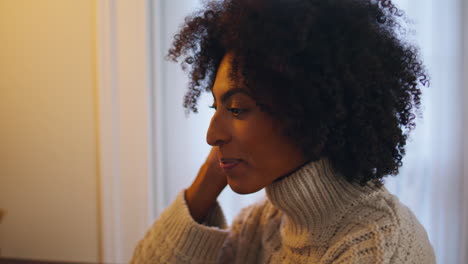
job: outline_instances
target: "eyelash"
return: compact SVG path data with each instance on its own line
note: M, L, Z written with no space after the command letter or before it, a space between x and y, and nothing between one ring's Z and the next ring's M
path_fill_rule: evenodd
M238 116L246 111L245 109L235 108L227 108L227 110L231 112L234 116ZM216 111L217 107L213 105L212 105L208 107L214 109L215 109Z

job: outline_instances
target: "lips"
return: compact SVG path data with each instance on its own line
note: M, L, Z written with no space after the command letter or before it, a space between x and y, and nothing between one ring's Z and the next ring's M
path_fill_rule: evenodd
M222 158L219 163L221 168L227 170L227 169L231 169L238 165L242 160L240 159L232 159Z

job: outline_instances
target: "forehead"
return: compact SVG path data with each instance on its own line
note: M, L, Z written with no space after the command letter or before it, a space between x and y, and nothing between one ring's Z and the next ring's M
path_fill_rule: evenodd
M229 91L231 95L235 93L242 93L247 95L251 95L250 94L249 90L245 88L240 80L240 76L238 73L236 76L236 80L232 80L230 76L231 71L231 67L232 61L234 57L232 52L228 52L223 58L217 70L216 77L214 84L211 90L213 97L221 96Z
M212 90L213 90L214 93L216 90L222 90L227 89L230 87L234 86L234 81L230 78L231 66L233 58L233 54L231 53L227 53L222 59L220 64L217 70L215 82Z

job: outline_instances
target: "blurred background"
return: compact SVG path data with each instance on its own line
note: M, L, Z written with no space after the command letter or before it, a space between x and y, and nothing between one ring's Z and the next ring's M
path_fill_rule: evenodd
M189 186L210 149L204 138L212 112L208 107L212 99L210 94L204 94L199 104L200 113L187 116L181 104L188 80L178 64L166 62L164 58L173 36L187 15L200 5L199 0L0 0L0 258L99 263L128 263L136 244L159 214L170 204L179 191ZM468 144L463 132L468 130L468 107L464 102L468 97L468 3L464 0L393 0L410 17L411 29L406 37L419 46L432 80L432 86L423 91L423 115L411 137L400 176L386 180L386 187L412 209L426 229L437 256L437 264L468 264ZM239 210L264 195L263 191L248 195L236 195L227 187L219 199L229 223Z

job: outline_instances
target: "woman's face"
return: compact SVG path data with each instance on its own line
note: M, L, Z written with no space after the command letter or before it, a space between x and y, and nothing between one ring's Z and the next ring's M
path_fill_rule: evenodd
M224 168L228 183L235 192L242 194L253 193L272 183L275 179L293 170L305 162L304 158L300 150L287 138L281 135L280 125L270 115L261 111L249 94L248 90L241 87L236 87L229 77L232 54L228 53L223 59L218 69L212 92L214 97L214 106L216 110L212 118L207 134L207 143L219 148L220 166Z

